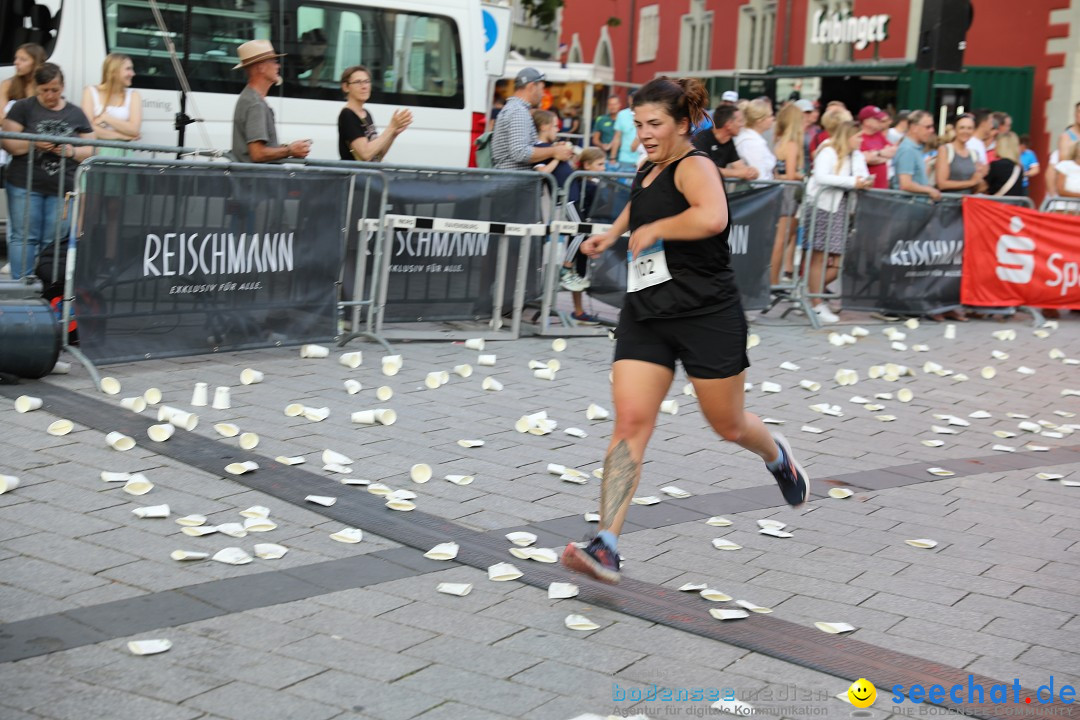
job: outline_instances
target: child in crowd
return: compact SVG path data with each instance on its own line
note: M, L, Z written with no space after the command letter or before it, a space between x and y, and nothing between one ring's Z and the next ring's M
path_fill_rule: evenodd
M582 292L589 287L589 282L584 277L588 259L577 251L584 236L577 236L569 244L560 276L560 286L571 291L574 310L570 317L580 325L599 325L599 320L585 312L582 302ZM543 110L533 110L532 115L538 137L537 147L550 147L555 141L558 130L558 119L553 113ZM574 204L575 214L582 218L587 210L585 204L591 201L590 183L575 182L568 190L566 201ZM535 170L552 174L559 188L564 188L566 181L575 169L568 162L554 159L534 166ZM582 151L582 169L600 171L605 169L603 152L597 149Z

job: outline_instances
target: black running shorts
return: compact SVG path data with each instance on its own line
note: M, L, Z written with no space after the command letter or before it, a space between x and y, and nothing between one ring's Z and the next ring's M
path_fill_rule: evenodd
M731 377L739 374L750 365L746 351L748 328L741 304L734 303L727 309L708 314L683 317L634 320L628 310L621 313L618 327L615 331L616 343L614 360L639 360L664 366L674 371L676 360L680 360L689 378L714 379Z

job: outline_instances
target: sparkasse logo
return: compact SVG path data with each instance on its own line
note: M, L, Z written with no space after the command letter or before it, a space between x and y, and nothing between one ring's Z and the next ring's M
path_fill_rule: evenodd
M1022 220L1015 216L1010 219L1010 230L1015 234L1009 235L1001 235L998 240L996 251L996 255L998 263L996 270L997 277L1002 281L1016 284L1026 284L1030 282L1033 276L1035 261L1034 257L1035 243L1031 238L1017 235L1024 227Z

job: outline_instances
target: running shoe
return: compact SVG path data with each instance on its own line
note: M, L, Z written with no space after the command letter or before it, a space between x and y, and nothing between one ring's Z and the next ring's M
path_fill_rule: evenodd
M791 506L796 507L806 502L809 494L809 479L801 466L795 459L788 443L782 434L778 432L771 434L781 451L783 461L780 467L772 472L780 488L785 499Z
M599 537L594 537L584 549L572 541L567 545L562 555L561 561L564 566L573 571L583 573L603 582L616 585L620 579L620 564L618 555L607 546Z
M578 313L571 313L571 317L578 325L599 325L601 320L597 317L584 312Z
M563 289L574 292L581 292L587 289L591 283L586 279L580 276L574 269L563 267L560 271L560 285Z

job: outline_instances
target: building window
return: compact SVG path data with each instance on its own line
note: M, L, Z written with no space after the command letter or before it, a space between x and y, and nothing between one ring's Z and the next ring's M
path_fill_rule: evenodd
M593 63L597 66L609 68L613 67L613 53L611 40L608 31L608 25L601 26L600 37L594 55Z
M742 69L765 69L772 65L777 15L777 6L775 0L751 0L748 4L740 9L739 26L736 57L738 67Z
M655 61L657 53L660 28L659 5L653 4L640 9L637 37L637 62L642 63Z
M705 0L692 0L690 12L682 16L682 21L680 37L679 69L685 71L698 71L710 69L713 22L714 15L712 11L705 11Z
M583 53L578 33L574 33L572 39L567 60L568 63L584 63Z

